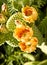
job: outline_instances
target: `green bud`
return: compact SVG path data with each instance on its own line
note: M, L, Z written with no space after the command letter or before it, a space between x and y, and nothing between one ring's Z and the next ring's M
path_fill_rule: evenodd
M7 17L2 14L0 14L0 22L1 24L6 22L7 18Z
M1 8L2 11L1 12L2 14L7 15L8 15L8 9L6 4L4 2Z

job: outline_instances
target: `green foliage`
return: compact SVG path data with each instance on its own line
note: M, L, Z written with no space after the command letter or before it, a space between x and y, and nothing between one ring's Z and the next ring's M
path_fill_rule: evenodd
M3 53L0 52L0 61L1 59L0 63L4 62L5 57L4 57Z
M38 65L39 62L37 61L33 62L27 62L23 65Z
M25 64L27 63L28 64L29 61L29 64L32 64L35 65L35 64L37 65L38 64L41 62L37 60L36 62L35 60L32 59L36 59L35 56L39 56L39 57L37 57L37 59L40 58L40 59L43 59L41 57L44 57L42 52L40 52L40 49L39 50L37 49L37 51L33 53L30 53L30 54L26 53L20 51L20 49L18 47L17 48L14 48L10 46L5 43L3 46L0 47L1 50L1 47L2 47L2 51L1 51L2 53L1 53L1 58L4 59L4 61L3 60L1 64L4 63L3 65L8 65L11 64L14 65L17 64L17 65L24 65L24 62ZM3 53L3 50L5 51L5 54ZM40 57L40 55L42 56ZM45 54L44 54L45 55ZM33 62L32 62L33 61Z
M35 62L27 62L23 65L47 65L47 60L40 62L37 61Z
M34 32L34 36L38 38L38 43L39 41L38 45L41 45L43 41L43 38L41 33L38 28L34 25L32 27Z
M0 33L0 46L5 42L7 42L10 46L14 46L14 47L18 45L18 41L14 38L13 37L13 33L11 32L6 33L4 34L5 33ZM2 38L1 39L1 37L2 37Z
M6 24L6 26L8 30L13 32L16 27L15 20L19 20L20 22L24 21L20 19L22 19L22 15L19 11L19 13L16 13L11 16L8 20Z
M12 54L14 50L14 47L12 47L6 43L3 45L4 50L6 54L6 56L8 56Z
M23 55L25 53L21 52L15 51L17 52L15 52L9 56L8 57L6 60L6 65L10 63L14 64L15 65L15 64L19 65L23 65L25 61L26 62L31 60L26 59Z
M36 6L37 8L41 8L45 6L46 4L46 0L26 0L28 1L24 0L7 0L8 7L8 11L9 11L11 15L16 12L19 11L21 11L21 8L27 5L32 6Z
M43 60L45 61L40 62L38 65L47 65L47 60Z
M46 0L34 0L35 2L33 3L39 7L37 8L39 8L43 7L46 3Z
M45 17L41 22L39 25L39 28L42 34L45 34L47 31L47 16L45 16Z
M7 3L6 4L8 8L7 14L8 13L10 14L5 15L4 13L4 17L5 16L9 19L7 20L6 21L5 23L0 23L0 25L5 25L5 26L7 30L7 32L3 30L3 32L0 32L0 65L25 65L23 64L27 65L25 64L30 65L47 65L47 52L45 51L47 48L47 0L0 0L0 13L2 13L3 14L1 10L1 7L3 3ZM37 48L34 52L30 53L28 53L22 52L18 45L19 41L16 41L18 40L14 38L13 35L13 31L16 27L16 24L14 22L16 19L21 20L19 21L23 23L21 24L32 27L34 32L34 37L35 35L38 39L38 43L39 41ZM21 13L17 13L17 12L21 12L21 8L25 6L27 5L35 7L38 12L38 20L33 24L26 23L24 19L23 18L22 14ZM45 43L45 45L43 45L44 48L42 48L42 44L43 40Z
M3 18L0 18L0 23L3 24L1 23L6 23L7 19L7 17L2 14L0 14L0 16Z
M0 47L3 43L4 45L4 42L6 41L5 38L6 40L5 35L4 33L0 33ZM2 38L1 39L1 37L2 37Z
M44 36L44 40L46 43L47 46L47 16L45 16L45 17L41 22L39 25L39 29L40 31Z
M17 11L19 10L15 8L13 2L13 0L7 0L8 11L10 15L11 15Z
M35 57L33 55L25 53L25 54L22 55L26 58L27 58L32 61L35 61Z

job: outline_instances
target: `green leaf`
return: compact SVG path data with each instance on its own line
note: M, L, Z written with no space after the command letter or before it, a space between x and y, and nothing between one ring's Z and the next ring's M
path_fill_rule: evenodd
M0 53L0 64L4 63L5 59L5 57L1 51Z
M16 27L15 22L15 15L17 14L13 15L12 15L8 20L6 24L6 26L9 31L13 31Z
M11 61L6 65L13 65L12 61Z
M13 61L13 64L16 65L14 64L18 65L22 65L25 64L23 63L31 60L29 60L23 56L24 52L18 51L14 51L14 53L10 55L7 59L7 63L10 63L8 62Z
M38 65L47 65L47 60L43 60L45 61L40 62Z
M15 8L14 5L14 0L7 0L8 11L10 15L11 15L18 11L19 10Z
M40 32L44 35L44 39L46 46L47 44L47 16L45 16L45 17L41 22L38 28L39 28Z
M27 5L31 6L34 5L38 7L39 8L43 7L46 3L46 0L26 0L28 1L24 0L23 0L23 4L26 6Z
M43 18L44 20L45 15L44 8L43 11L40 9L38 9L38 18L35 23L38 27L41 22ZM34 6L35 6L35 5L34 4Z
M23 18L22 13L18 12L19 13L16 13L11 16L10 17L7 22L6 25L6 26L8 30L13 32L16 27L16 23L15 20L17 20L21 22L23 23L21 24L25 24L22 22L26 22L21 18Z
M4 33L0 33L0 47L3 43L4 45L5 40L6 42L5 34Z
M39 61L34 61L36 62L27 62L23 65L38 65Z
M7 56L8 54L8 56L12 54L14 50L14 48L9 45L7 43L3 45L4 50L6 54Z
M45 17L41 22L39 26L39 29L43 35L44 34L47 32L47 16L45 16Z
M43 0L35 0L34 3L35 4L40 8L44 6L46 4L46 0L45 1Z
M47 15L47 5L46 7L46 17Z
M33 55L25 53L25 54L22 55L26 58L27 58L32 61L35 61L35 57Z
M46 46L44 41L40 46L37 47L40 48L42 52L46 54L47 56L47 44Z
M18 45L18 41L13 37L13 33L11 32L9 32L6 36L6 40L7 44L8 44L13 47L17 47Z
M42 34L41 33L37 27L35 26L37 25L33 25L32 27L34 32L34 36L38 38L38 45L42 44L43 40Z
M13 37L13 33L11 32L7 32L9 33L0 33L0 47L4 42L8 42L6 43L13 47L19 46L18 45L18 41Z
M21 12L21 8L24 7L23 0L13 0L13 4L16 10L17 8L19 12L20 10Z
M23 1L24 6L29 5L30 6L32 2L33 1L35 0L30 1L32 0L26 0L28 1L24 0Z

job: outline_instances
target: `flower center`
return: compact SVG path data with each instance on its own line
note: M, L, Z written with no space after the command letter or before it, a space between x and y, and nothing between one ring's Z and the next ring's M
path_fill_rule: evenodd
M24 12L26 16L30 16L32 14L32 10L31 7L26 7L24 11Z
M23 30L22 29L19 33L19 36L21 39L22 35L23 35L28 32L30 31L26 29Z

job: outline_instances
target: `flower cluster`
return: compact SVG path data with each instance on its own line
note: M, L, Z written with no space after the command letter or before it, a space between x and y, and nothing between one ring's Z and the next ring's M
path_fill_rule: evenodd
M17 25L15 26L16 27L13 32L13 37L16 38L19 41L19 44L18 44L21 50L22 51L30 53L36 50L36 47L38 43L38 40L37 37L34 37L34 32L33 29L27 25L25 25L22 22L23 19L25 23L28 22L28 23L34 22L35 20L37 20L38 14L36 10L34 7L29 7L29 6L27 6L22 8L22 12L21 15L20 15L22 20L20 20L20 18L16 18L16 17L13 18L13 15L12 17L13 19L12 19L13 21L11 21L9 22L9 21L7 21L7 26L5 27L10 28L11 27L11 28L13 28L13 25ZM5 23L6 21L5 21L6 20L2 14L0 14L0 21L2 22L2 19L4 22L3 23ZM4 4L2 5L2 11L5 11L6 12L6 9L7 9L6 5ZM1 27L0 30L2 32L2 30L4 29L4 27ZM17 16L20 17L18 16L20 13L18 12L19 14L18 15L16 13L15 16ZM15 20L13 20L14 18ZM11 24L11 25L8 25ZM10 23L10 22L12 22ZM21 15L22 15L22 16ZM14 22L14 23L13 23ZM10 27L9 26L10 26ZM11 26L12 26L12 27ZM9 29L8 29L9 30Z
M38 39L37 38L33 36L33 29L28 26L26 26L22 24L21 23L19 20L15 20L15 22L16 26L17 25L15 30L14 28L13 37L16 38L19 42L19 46L21 50L22 51L30 53L36 50L36 47L38 43ZM32 7L27 6L23 8L22 9L22 14L25 20L30 23L31 22L35 21L36 20L37 20L38 15L36 9Z
M19 48L20 47L22 51L27 52L29 53L34 51L35 49L36 51L36 47L38 43L38 39L37 38L33 36L33 32L32 28L23 26L23 25L20 26L15 28L17 29L14 30L13 37L16 38L19 42L20 40L19 44Z

